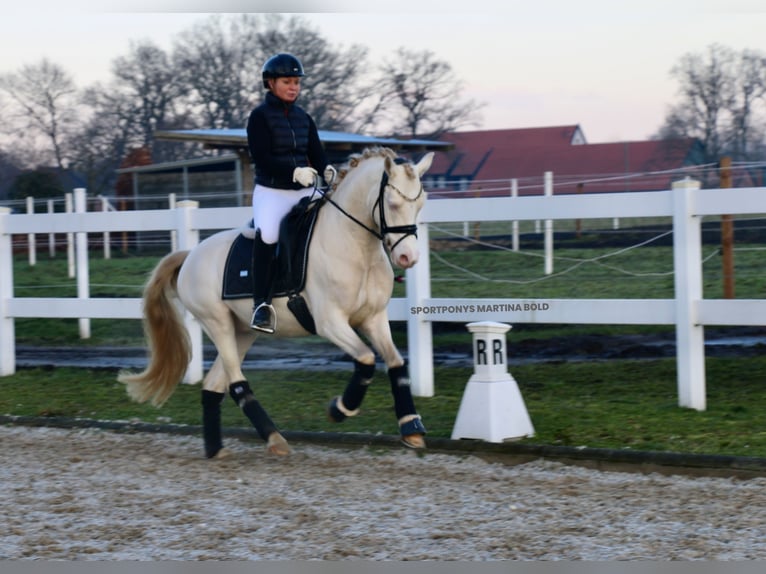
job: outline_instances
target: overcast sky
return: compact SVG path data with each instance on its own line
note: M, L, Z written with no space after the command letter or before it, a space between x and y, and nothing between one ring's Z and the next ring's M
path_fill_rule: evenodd
M466 86L465 95L485 104L482 129L491 129L580 124L589 142L645 139L660 127L668 105L675 101L677 85L669 71L684 53L702 53L714 42L739 50L748 49L766 52L766 0L498 0L491 2L484 0L386 0L379 2L332 0L118 0L84 1L31 0L15 4L16 13L5 11L0 19L0 73L11 72L46 57L71 72L80 88L109 77L111 60L128 52L130 42L149 39L169 50L176 35L214 12L238 13L246 10L299 12L336 45L363 44L373 58L379 58L401 46L418 50L427 49L449 62ZM360 11L359 5L368 6L369 11Z

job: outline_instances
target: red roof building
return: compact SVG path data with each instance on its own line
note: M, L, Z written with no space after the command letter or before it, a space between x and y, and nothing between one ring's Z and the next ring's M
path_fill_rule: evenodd
M554 193L637 191L669 189L672 182L701 163L701 143L694 139L641 141L588 144L579 125L535 128L456 132L445 135L443 140L453 144L452 150L437 154L433 164L427 175L432 190L448 193L474 193L482 195L508 195L512 179L516 179L519 195L542 194L544 173L553 172Z

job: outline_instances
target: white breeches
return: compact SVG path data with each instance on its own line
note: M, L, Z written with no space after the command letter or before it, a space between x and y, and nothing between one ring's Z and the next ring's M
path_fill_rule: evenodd
M310 187L297 190L291 190L279 189L256 185L253 192L252 207L253 205L254 228L261 231L261 238L265 244L275 244L278 240L280 223L285 215L303 198L309 196L314 192L314 188Z

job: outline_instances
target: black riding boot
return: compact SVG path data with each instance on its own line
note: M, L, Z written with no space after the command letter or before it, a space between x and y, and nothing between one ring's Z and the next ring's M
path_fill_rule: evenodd
M253 287L254 310L251 322L250 328L268 333L274 333L276 328L276 314L271 302L272 285L275 262L276 244L267 244L262 241L260 230L256 230L253 248Z

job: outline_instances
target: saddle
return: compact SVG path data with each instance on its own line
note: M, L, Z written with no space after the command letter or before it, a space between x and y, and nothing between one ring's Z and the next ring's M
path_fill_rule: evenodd
M287 306L306 330L315 335L316 329L313 319L301 293L305 286L310 243L319 210L325 202L323 198L311 200L307 197L299 201L283 219L280 225L278 244L276 252L276 266L272 297L288 297ZM247 229L237 236L230 247L225 263L222 286L222 300L253 298L252 254L255 231L251 220Z

